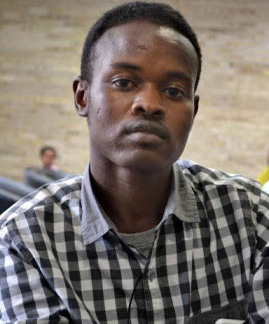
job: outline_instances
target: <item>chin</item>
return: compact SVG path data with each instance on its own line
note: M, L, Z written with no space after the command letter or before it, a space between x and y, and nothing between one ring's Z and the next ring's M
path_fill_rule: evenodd
M151 152L143 151L145 152L129 152L126 156L122 155L116 163L117 165L134 171L141 172L151 173L152 172L160 172L165 170L170 169L173 164L178 158L176 157L171 157L165 156Z

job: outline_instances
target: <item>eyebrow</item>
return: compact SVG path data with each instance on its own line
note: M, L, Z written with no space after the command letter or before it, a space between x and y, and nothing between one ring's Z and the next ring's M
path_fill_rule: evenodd
M114 69L128 69L138 71L142 71L142 68L137 65L129 63L121 62L117 63L110 64L112 65L110 66Z
M185 82L191 83L192 81L191 77L190 77L183 72L177 71L168 71L167 74L167 76L177 79L187 81Z
M135 71L142 71L142 68L139 66L135 64L123 62L117 62L119 63L114 63L110 65L113 69L129 69ZM192 80L190 77L183 72L179 71L169 71L165 74L169 77L180 80L183 80L191 84Z

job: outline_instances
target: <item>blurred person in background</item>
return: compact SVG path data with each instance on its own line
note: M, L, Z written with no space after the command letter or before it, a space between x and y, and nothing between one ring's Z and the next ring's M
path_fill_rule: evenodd
M61 170L55 162L57 157L56 149L52 146L42 146L39 153L41 162L41 167L27 167L24 171L24 182L25 184L34 188L37 188L46 183L47 183L64 178L71 175Z
M43 169L47 169L55 171L59 171L59 167L55 164L56 157L57 159L57 154L55 148L51 146L43 146L40 150L40 158L42 163L42 167Z

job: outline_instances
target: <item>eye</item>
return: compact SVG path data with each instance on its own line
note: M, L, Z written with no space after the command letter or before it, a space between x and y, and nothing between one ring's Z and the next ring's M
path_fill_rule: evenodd
M177 100L181 99L184 94L184 91L179 88L174 86L169 86L171 87L167 87L165 90L166 93L169 98Z
M134 83L130 80L126 78L119 78L121 79L117 79L112 82L113 85L118 88L124 90L129 90L133 88L134 87Z

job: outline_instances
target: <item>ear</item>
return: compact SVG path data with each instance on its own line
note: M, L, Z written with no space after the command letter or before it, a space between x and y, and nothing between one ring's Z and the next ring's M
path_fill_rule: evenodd
M197 95L195 95L194 100L194 117L195 117L198 111L199 107L199 103L200 97Z
M86 117L88 116L88 97L89 85L87 81L82 79L81 77L77 77L73 82L74 101L77 112L79 116Z

